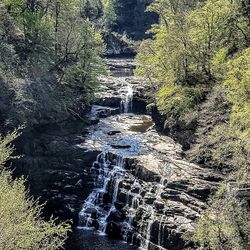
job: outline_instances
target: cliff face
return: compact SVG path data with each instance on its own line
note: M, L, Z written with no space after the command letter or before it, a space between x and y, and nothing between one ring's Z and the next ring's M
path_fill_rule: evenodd
M148 89L143 79L138 78L132 75L135 64L132 59L108 59L108 64L112 73L113 77L103 77L101 87L96 94L97 102L92 108L91 119L99 119L98 123L86 128L85 142L80 146L91 154L100 151L91 168L86 169L95 181L93 190L83 204L79 217L79 227L93 227L113 238L123 240L148 250L158 250L167 249L178 250L192 247L192 243L183 241L182 235L193 230L194 221L198 218L206 206L205 202L212 191L214 191L222 177L210 169L190 163L183 156L181 146L172 139L159 133L150 116L144 115Z
M148 5L154 1L151 0L116 0L116 8L117 20L116 25L114 28L114 30L120 33L124 33L125 32L131 38L136 40L140 40L147 37L148 36L144 33L149 29L152 24L157 22L158 18L156 14L147 12L145 14L145 11Z
M85 176L82 170L82 165L88 167L88 162L92 162L96 155L86 155L76 146L81 142L85 124L83 120L78 118L86 111L87 107L82 99L82 94L77 88L73 88L56 82L56 78L51 76L42 78L30 79L26 78L0 79L0 133L4 133L9 130L11 131L20 125L25 124L25 128L19 138L15 140L16 154L23 156L19 159L13 160L11 164L14 171L14 177L18 177L24 175L27 179L26 183L32 195L36 198L41 197L40 202L46 202L44 214L50 217L52 212L55 216L65 219L77 219L77 208L80 209L81 201L87 194L92 185L85 185L83 190L82 182L88 182L88 176Z

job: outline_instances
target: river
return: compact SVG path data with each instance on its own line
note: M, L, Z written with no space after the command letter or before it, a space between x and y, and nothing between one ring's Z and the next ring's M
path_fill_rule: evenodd
M96 93L97 101L88 116L91 120L96 121L94 125L88 127L84 143L77 146L91 152L99 152L93 162L89 172L94 184L93 189L82 203L82 207L79 216L79 223L66 250L93 250L101 249L105 250L120 249L130 250L139 248L149 250L182 249L185 243L181 236L184 231L192 230L193 222L198 217L200 212L204 207L204 196L208 196L211 186L215 180L211 172L187 161L183 157L182 147L172 139L159 133L151 117L145 114L145 106L134 98L142 93L144 80L132 76L135 65L134 59L107 59L112 75L108 77L102 77L100 90Z

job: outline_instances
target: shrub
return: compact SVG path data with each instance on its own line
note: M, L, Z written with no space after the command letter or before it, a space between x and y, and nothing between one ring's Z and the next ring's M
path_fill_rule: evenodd
M226 185L222 185L218 191L210 200L208 209L202 214L195 227L195 231L192 240L197 243L200 249L207 249L211 250L226 249L236 250L245 249L249 249L250 243L249 235L250 231L250 225L248 221L249 213L246 208L245 204L231 195L227 192Z
M200 101L201 100L203 95L203 91L201 88L176 86L166 86L162 88L158 91L157 98L157 105L160 111L163 115L166 115L175 119L185 120L185 118L189 113L193 111L196 106Z
M0 138L0 203L0 249L5 250L51 250L62 249L68 233L70 229L70 225L67 223L58 224L55 219L52 218L48 221L44 221L41 217L43 206L29 196L24 185L25 181L24 178L13 180L11 171L7 171L4 167L5 162L11 158L14 148L9 144L15 139L19 132L15 131L13 133L9 134L4 138Z

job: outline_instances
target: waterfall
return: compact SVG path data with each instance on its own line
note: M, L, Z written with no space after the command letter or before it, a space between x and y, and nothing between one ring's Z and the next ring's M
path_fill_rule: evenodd
M133 112L133 88L138 92L137 83L127 77L118 75L114 77L101 92L100 96L104 96L99 105L108 105L106 106L98 106L98 109L103 109L115 106L115 110L114 115L110 114L104 118L100 117L99 125L95 125L89 129L88 142L94 149L103 150L92 164L91 171L94 181L94 188L87 198L84 202L79 216L80 220L80 228L89 229L95 229L101 235L108 235L135 245L145 250L154 249L159 249L163 250L165 226L167 227L164 203L162 205L162 195L164 188L165 181L164 177L159 181L152 180L148 182L141 178L140 168L137 168L137 155L139 163L148 164L142 161L145 157L139 158L151 153L152 148L151 144L157 143L157 140L162 141L156 132L152 138L146 130L154 123L149 119L149 126L147 125L148 119L141 115L127 114ZM163 160L160 176L169 176L165 172L167 168ZM97 117L98 110L93 108L93 117Z
M142 242L141 247L142 249L147 250L149 249L149 246L151 234L151 229L154 222L154 211L153 207L149 206L147 206L147 210L142 219L142 220L147 226L145 228L144 235L145 233L145 238L142 238Z
M156 221L155 211L153 206L151 205L147 205L147 210L145 213L143 219L142 217L142 221L144 221L147 226L144 228L146 229L144 232L145 237L141 237L142 241L141 248L145 250L148 250L151 242L152 245L156 245L150 241L151 239L151 232L153 223ZM158 199L160 199L162 191L163 191L164 187L165 178L161 178L160 182L156 185L155 196ZM161 220L159 224L158 241L159 244L158 248L160 249L164 249L160 247L160 246L162 239L162 222ZM163 215L162 218L160 219L163 219Z
M163 242L164 236L165 224L163 224L164 219L166 219L166 217L167 216L163 215L162 214L161 219L159 223L159 227L158 238L158 243L157 243L160 247Z
M125 96L125 97L122 102L123 102L124 109L124 113L127 113L132 111L133 107L133 90L131 86L129 84L127 87L127 92Z
M111 163L109 159L109 155L107 152L103 152L98 155L96 160L92 166L92 170L94 170L98 173L96 177L95 183L95 187L92 192L87 198L84 202L81 211L79 215L80 227L86 228L96 228L100 233L104 234L106 230L107 220L111 212L115 210L115 204L117 197L119 185L121 178L125 174L123 167L124 161L122 156L117 156L115 160L114 158ZM112 193L112 199L107 198Z
M120 94L121 98L120 107L121 112L126 113L132 112L133 106L133 89L131 85L131 84L128 83L125 78L122 78L118 80L121 82L122 88L120 90Z

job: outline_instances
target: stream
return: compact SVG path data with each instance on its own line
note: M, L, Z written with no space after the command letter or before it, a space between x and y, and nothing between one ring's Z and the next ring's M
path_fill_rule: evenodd
M145 107L137 102L135 96L141 95L143 83L143 79L139 79L133 76L135 66L134 59L107 59L112 76L101 78L102 86L96 95L97 101L89 114L89 118L97 123L88 127L84 142L77 146L86 152L97 152L96 158L93 162L89 172L93 180L93 189L83 202L79 216L79 223L74 234L70 250L125 249L143 249L148 250L181 249L185 244L181 237L182 232L192 229L193 221L198 217L200 212L204 207L204 195L208 197L213 180L211 172L187 161L182 157L182 147L169 137L159 134L151 117L145 114Z

